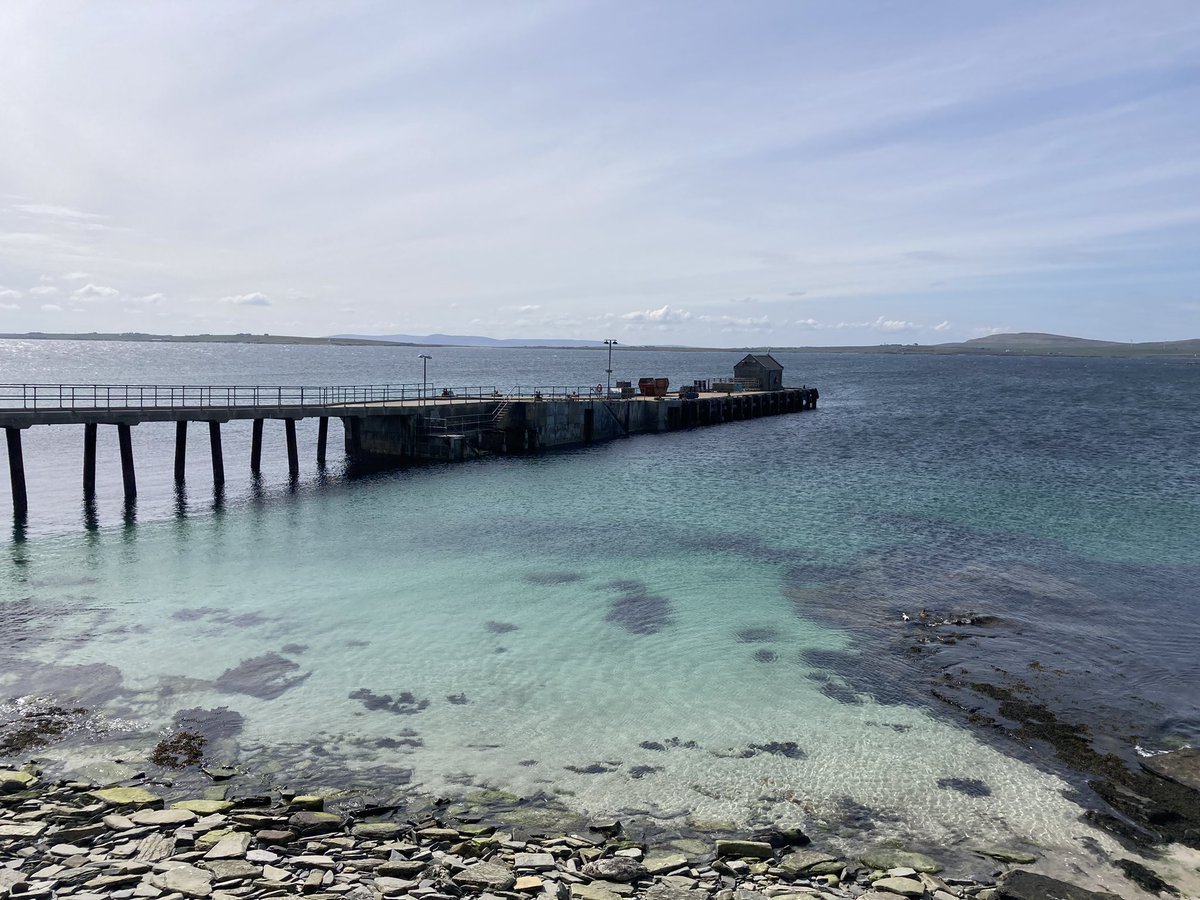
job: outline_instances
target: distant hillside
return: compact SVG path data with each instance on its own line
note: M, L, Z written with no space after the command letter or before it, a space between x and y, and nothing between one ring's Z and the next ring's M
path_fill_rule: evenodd
M963 342L934 345L931 349L937 352L979 352L1030 355L1098 356L1192 356L1200 353L1200 339L1160 342L1114 342L1043 333L1008 333L978 338Z
M0 339L144 342L225 343L280 344L363 345L389 345L397 342L380 339L345 337L312 337L246 333L222 334L170 335L134 332L114 333L58 333L30 332L0 334Z
M491 337L438 334L422 336L408 335L383 335L377 336L355 335L334 335L336 339L368 340L426 345L449 346L503 347L592 347L603 345L601 340L542 339L496 339Z

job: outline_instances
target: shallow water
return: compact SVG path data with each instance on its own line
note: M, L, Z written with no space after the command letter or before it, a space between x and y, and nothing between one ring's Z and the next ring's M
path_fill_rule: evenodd
M279 447L267 447L265 481L253 483L235 462L249 435L227 428L227 490L214 504L204 445L193 451L186 499L170 488L170 429L136 428L140 494L135 525L122 519L117 472L106 470L95 529L85 530L75 481L76 429L36 429L26 440L31 514L24 538L7 545L0 567L7 640L0 654L0 688L6 696L73 697L111 718L109 731L57 745L76 759L166 728L180 709L229 707L245 722L218 746L249 768L298 783L340 785L411 774L411 790L453 797L481 784L527 796L541 791L583 810L750 823L797 818L933 844L1032 842L1077 853L1089 832L1063 778L1008 755L942 715L923 696L919 673L882 646L882 634L925 609L986 612L1006 622L988 648L998 666L1048 663L1076 708L1104 708L1120 726L1159 746L1199 738L1196 595L1199 584L1200 367L1148 361L780 354L790 381L820 385L821 410L543 455L348 477L339 464L288 485ZM412 361L390 349L66 344L7 346L0 380L196 381L345 383L411 380ZM433 350L450 384L593 384L602 352ZM669 374L676 383L730 369L737 353L624 353L617 375Z

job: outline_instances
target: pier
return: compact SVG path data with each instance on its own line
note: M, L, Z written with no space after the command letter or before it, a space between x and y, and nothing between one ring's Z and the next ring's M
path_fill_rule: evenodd
M677 430L814 409L819 395L815 388L747 389L743 381L689 387L669 395L606 391L599 387L516 387L505 393L493 386L431 389L428 385L267 386L0 384L0 425L5 432L14 515L23 519L29 510L21 432L35 426L83 425L82 489L85 500L95 495L97 435L100 426L117 428L124 495L128 502L138 495L131 428L146 422L175 422L174 478L183 483L190 424L206 424L214 487L224 484L226 460L220 425L233 420L252 420L248 465L253 474L260 470L265 423L281 423L285 431L289 475L295 479L300 471L295 422L305 418L318 418L317 463L326 464L330 418L341 420L345 454L352 462L382 465L465 460L489 455L526 453L583 445L633 435Z

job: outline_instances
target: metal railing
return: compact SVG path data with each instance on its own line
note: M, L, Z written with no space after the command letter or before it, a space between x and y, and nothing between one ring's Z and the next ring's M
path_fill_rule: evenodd
M329 386L199 385L79 384L0 384L0 409L47 410L78 409L170 409L256 407L265 408L327 406L415 401L437 402L441 400L494 399L500 396L493 385L448 388L418 384L337 385Z

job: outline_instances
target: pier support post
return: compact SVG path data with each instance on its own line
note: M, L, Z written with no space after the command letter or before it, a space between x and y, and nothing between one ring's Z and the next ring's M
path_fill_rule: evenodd
M224 483L224 472L220 425L219 421L209 421L209 431L212 467L214 487L221 487Z
M95 497L96 481L96 455L98 426L94 423L86 423L84 427L83 476L83 491L85 499L89 499Z
M251 472L256 475L260 472L262 448L262 438L263 434L264 420L260 418L255 418L252 424L252 441L250 463Z
M14 427L6 427L6 436L12 498L14 515L19 518L24 518L27 513L27 498L21 438L21 429Z
M285 420L285 426L288 458L289 476L293 478L297 477L299 473L299 468L295 420L290 418Z
M318 467L324 467L326 463L326 451L328 432L328 417L323 416L319 418L317 452L317 463Z
M127 501L136 499L137 492L135 471L131 435L131 428L129 424L122 423L117 425L119 440L124 496Z
M174 467L174 479L176 484L184 483L185 477L186 446L188 422L184 420L176 422L176 433Z

